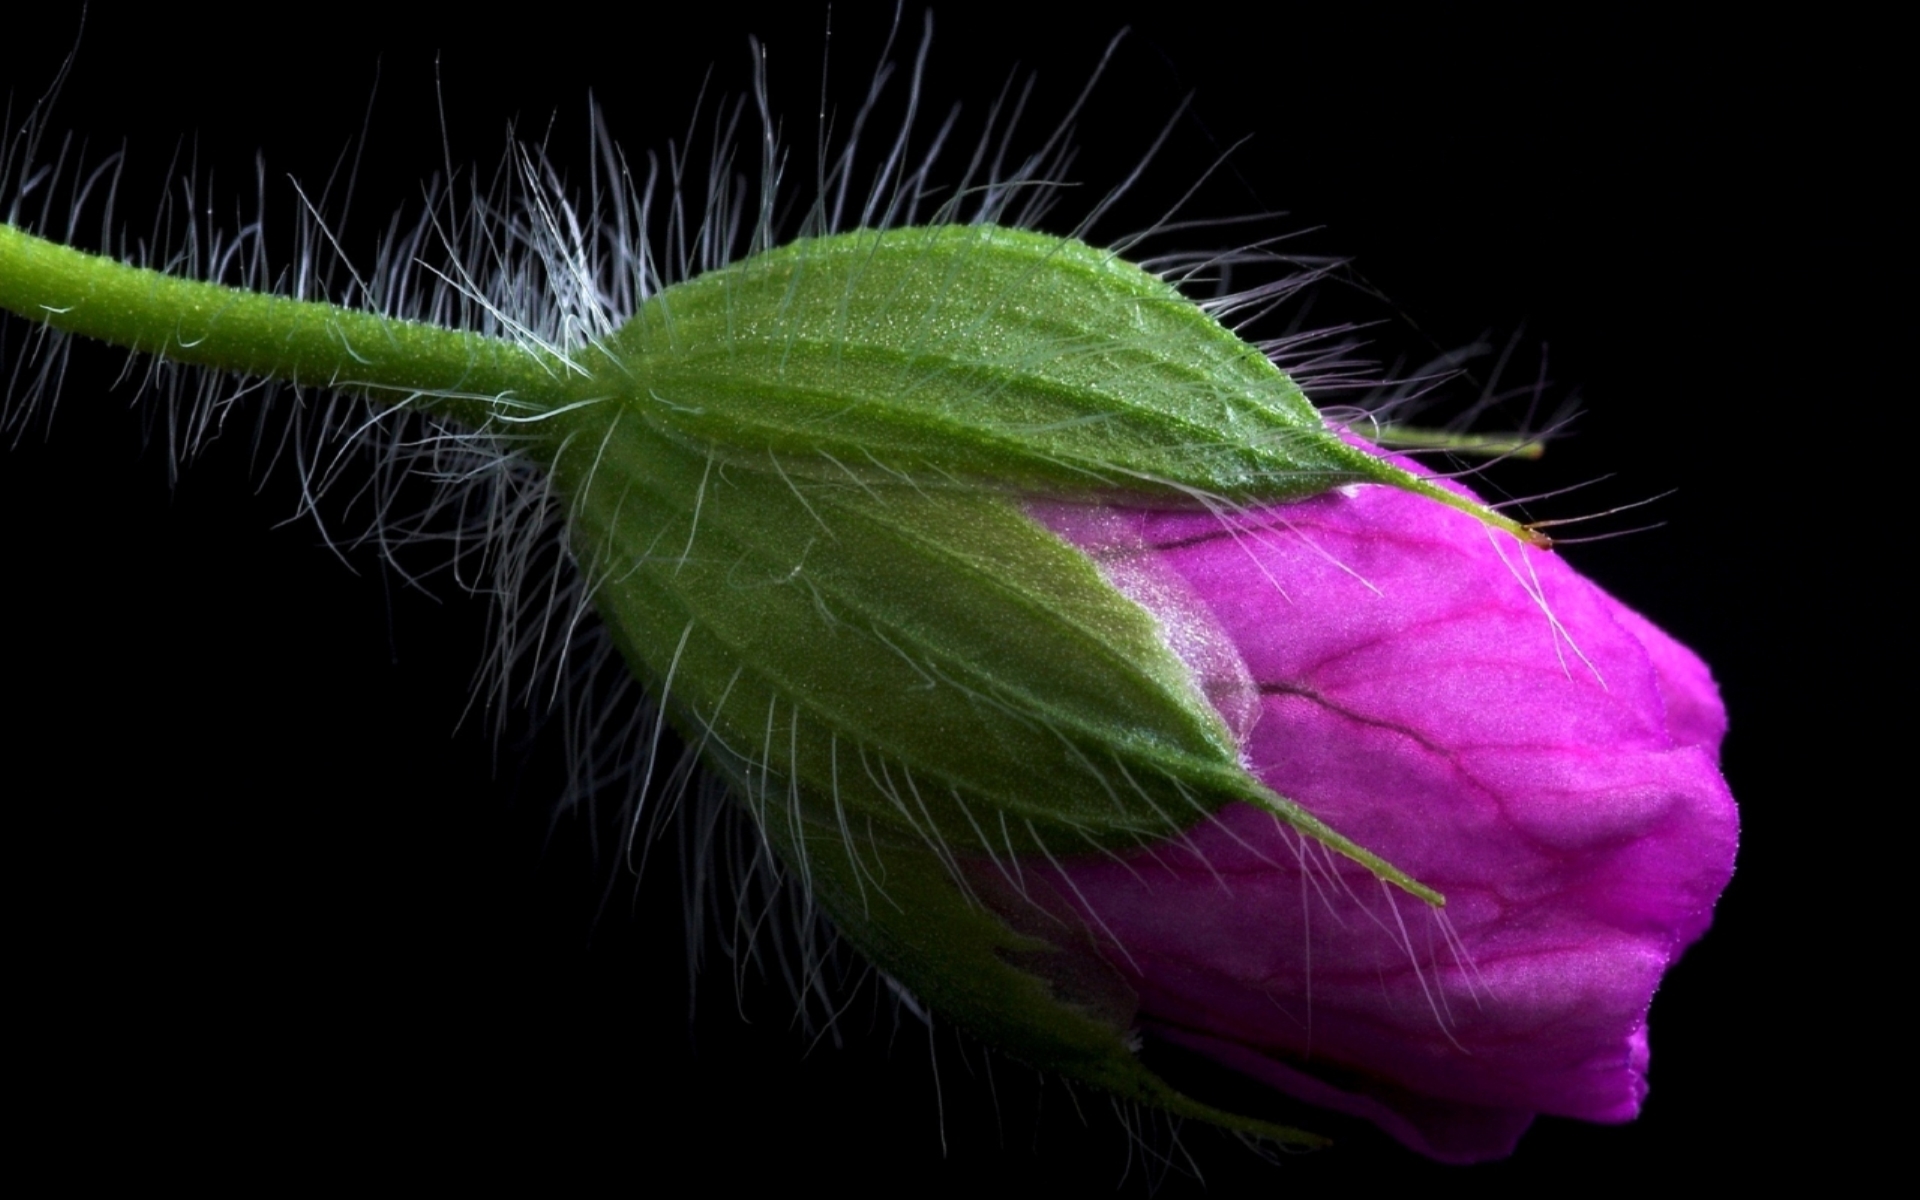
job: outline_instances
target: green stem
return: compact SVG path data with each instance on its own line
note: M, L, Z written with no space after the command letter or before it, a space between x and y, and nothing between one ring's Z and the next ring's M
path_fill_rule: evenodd
M542 414L584 397L589 382L578 369L556 355L503 339L173 276L63 246L0 223L0 306L32 321L179 362L360 394L387 405L411 404L478 429L503 416Z

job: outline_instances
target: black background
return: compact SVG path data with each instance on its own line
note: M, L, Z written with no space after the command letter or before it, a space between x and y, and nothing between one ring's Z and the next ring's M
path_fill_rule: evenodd
M1390 1179L1529 1189L1577 1172L1600 1187L1666 1170L1779 1169L1876 1136L1861 1114L1829 1106L1873 1022L1848 940L1867 928L1856 820L1883 729L1852 696L1890 660L1872 485L1894 429L1889 98L1867 27L1298 10L1238 23L1133 5L1091 22L1034 24L1025 5L939 11L926 98L978 114L1012 71L1037 70L1039 123L1055 119L1121 24L1134 25L1082 123L1078 176L1095 195L1119 179L1189 92L1168 153L1106 236L1146 222L1245 136L1191 210L1204 217L1283 209L1306 251L1352 256L1359 287L1335 284L1324 311L1391 318L1375 339L1389 361L1521 333L1522 373L1547 349L1554 400L1577 394L1587 413L1544 463L1500 476L1519 492L1618 474L1554 510L1573 515L1658 494L1658 529L1563 552L1713 663L1733 718L1724 767L1744 810L1741 864L1711 933L1670 976L1653 1009L1653 1092L1639 1123L1611 1129L1543 1119L1510 1161L1464 1173L1418 1161L1367 1130L1325 1120L1341 1148L1269 1166L1226 1138L1190 1129L1170 1171L1164 1130L1131 1144L1105 1103L943 1039L937 1092L924 1030L856 1005L838 1047L793 1030L781 989L709 971L691 1020L674 866L611 889L579 820L553 821L554 749L490 736L486 714L462 716L486 634L483 606L446 587L434 598L401 589L368 552L336 558L302 519L291 472L257 480L242 432L215 445L173 484L109 352L79 346L58 412L0 456L0 529L5 535L5 852L13 888L14 1090L31 1098L39 1141L74 1171L273 1178L616 1180L640 1189L691 1171L714 1187L818 1183L857 1195L889 1188L1013 1186L1189 1195L1197 1169L1217 1196ZM441 164L437 76L455 164L496 163L509 121L555 128L555 157L579 164L589 95L634 156L680 135L710 64L718 93L748 86L748 33L767 40L778 104L806 158L827 17L814 5L789 14L522 12L507 23L347 6L274 30L95 5L50 125L86 141L86 160L128 147L119 218L142 228L168 180L191 171L224 213L250 197L256 153L282 206L290 175L314 186L367 128L348 248L365 244ZM0 46L0 90L28 102L50 83L78 22L44 12L38 33ZM833 70L841 108L866 84L891 10L842 4L833 13ZM921 14L910 10L896 57L911 58Z

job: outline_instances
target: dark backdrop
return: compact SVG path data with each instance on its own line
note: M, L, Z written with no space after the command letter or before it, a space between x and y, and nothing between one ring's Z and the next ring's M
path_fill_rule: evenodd
M1390 320L1374 337L1389 361L1519 334L1520 361L1587 408L1574 437L1503 483L1530 492L1618 472L1559 511L1584 512L1674 490L1648 513L1665 527L1564 552L1715 665L1733 720L1724 764L1745 816L1741 866L1710 935L1672 974L1653 1008L1653 1093L1638 1124L1613 1129L1542 1120L1513 1160L1460 1176L1341 1123L1342 1148L1269 1166L1225 1138L1190 1130L1176 1170L1155 1167L1163 1132L1132 1148L1105 1103L942 1040L937 1091L925 1032L856 1006L839 1047L795 1031L780 988L708 972L691 1019L675 867L611 886L581 821L550 819L559 780L552 745L489 737L485 713L462 716L485 635L483 608L454 591L409 593L366 553L330 554L283 469L257 484L243 428L169 483L167 457L114 381L121 356L79 347L59 412L0 457L0 529L6 532L6 853L14 868L15 1087L31 1094L41 1139L79 1171L336 1174L475 1181L520 1171L662 1184L690 1169L717 1186L815 1181L840 1191L999 1186L1189 1195L1196 1166L1218 1195L1450 1174L1472 1188L1637 1180L1666 1168L1774 1167L1873 1132L1827 1104L1875 1027L1849 941L1868 928L1854 821L1886 722L1850 699L1865 663L1893 657L1872 597L1884 587L1869 457L1890 451L1889 91L1870 50L1887 33L1826 21L1775 25L1290 10L1242 24L1124 4L1093 24L1029 20L1027 6L973 4L938 13L927 98L978 112L1012 71L1038 71L1037 115L1052 120L1122 23L1135 26L1084 119L1078 176L1095 192L1117 180L1188 93L1165 159L1106 233L1148 220L1232 145L1195 215L1285 210L1304 251L1353 257L1323 311ZM524 11L507 23L348 5L276 30L96 4L52 120L89 160L128 147L119 217L142 228L168 179L190 172L222 213L251 196L256 153L283 213L289 176L320 183L370 119L348 238L359 246L441 166L437 77L455 164L497 162L507 123L554 128L555 155L578 163L589 96L636 156L681 133L701 82L734 94L749 81L748 33L764 36L789 129L807 156L826 16L814 5L777 16ZM74 38L73 20L45 12L0 48L0 85L19 105L43 91ZM832 16L839 104L865 83L889 10L842 4Z

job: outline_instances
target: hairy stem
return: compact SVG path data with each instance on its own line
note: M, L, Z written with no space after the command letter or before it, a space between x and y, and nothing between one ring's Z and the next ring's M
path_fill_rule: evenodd
M502 417L542 415L584 396L590 383L583 371L559 355L504 339L173 276L63 246L0 223L0 306L29 320L177 362L364 395L382 404L409 404L479 429Z

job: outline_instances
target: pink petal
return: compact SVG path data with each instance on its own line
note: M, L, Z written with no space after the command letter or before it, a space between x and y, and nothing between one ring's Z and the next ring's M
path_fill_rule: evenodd
M1369 1118L1417 1151L1455 1162L1505 1155L1536 1112L1615 1122L1633 1118L1645 1094L1647 1007L1665 969L1705 928L1731 872L1738 820L1715 760L1726 717L1706 668L1691 653L1573 571L1558 555L1527 548L1446 507L1385 486L1361 486L1224 520L1207 514L1036 507L1037 517L1093 554L1117 585L1159 615L1213 697L1233 695L1226 678L1250 680L1252 713L1222 710L1242 736L1245 762L1266 783L1448 897L1438 913L1302 841L1261 811L1234 805L1184 840L1130 857L1071 861L1057 882L1139 994L1141 1026L1297 1097ZM1243 676L1218 661L1223 638L1246 664ZM1204 666L1185 647L1212 646Z

